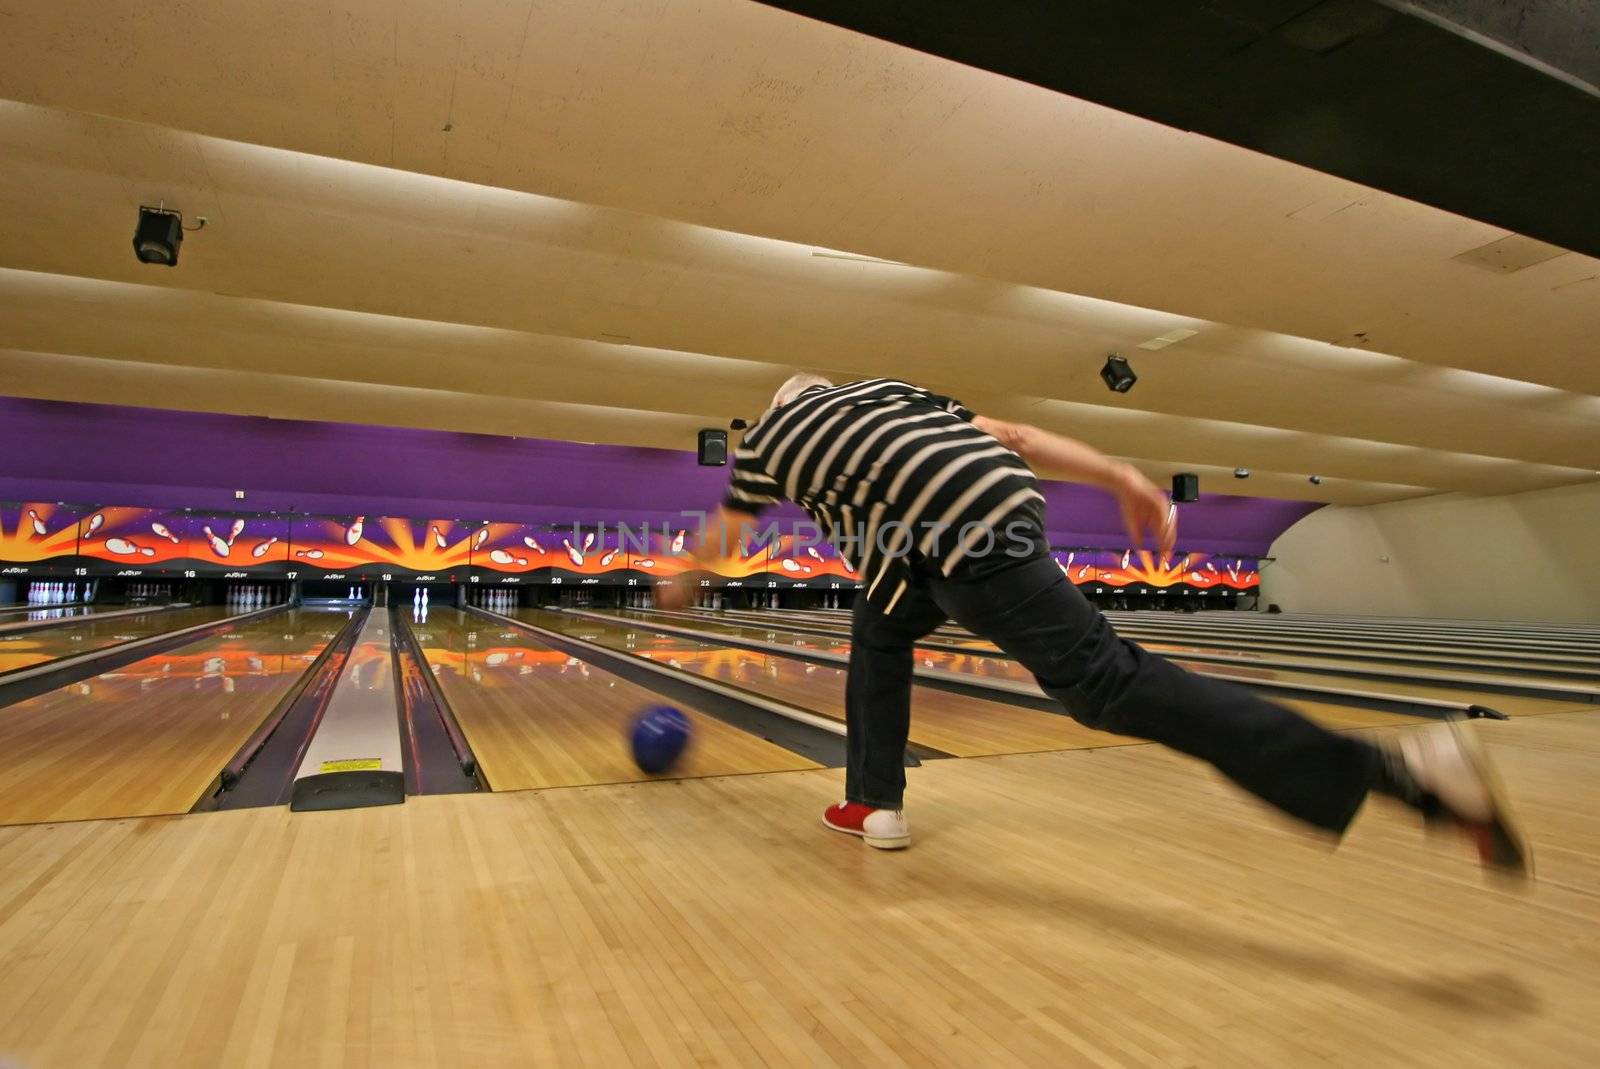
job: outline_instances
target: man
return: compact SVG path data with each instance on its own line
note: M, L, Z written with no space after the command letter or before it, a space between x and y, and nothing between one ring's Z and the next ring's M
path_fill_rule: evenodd
M836 386L820 376L799 374L786 381L737 449L726 500L710 520L695 554L702 559L726 547L761 511L784 498L801 504L829 535L866 584L854 607L846 700L848 747L845 800L825 810L824 824L886 850L910 845L903 805L914 644L950 618L992 642L1028 669L1072 717L1090 727L1155 741L1209 762L1239 785L1309 825L1342 834L1370 791L1398 800L1433 822L1453 823L1474 841L1482 864L1523 877L1531 871L1528 850L1513 826L1489 763L1472 736L1453 722L1406 732L1393 749L1325 729L1244 689L1190 673L1122 638L1070 583L1047 552L1041 495L1030 464L1057 476L1098 486L1115 496L1135 547L1151 532L1164 559L1176 544L1176 507L1137 470L1075 441L1033 427L977 416L954 400L897 380L875 379Z

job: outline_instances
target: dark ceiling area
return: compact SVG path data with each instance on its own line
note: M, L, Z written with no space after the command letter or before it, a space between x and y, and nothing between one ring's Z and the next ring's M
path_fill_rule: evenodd
M1023 0L762 0L776 7L1291 161L1592 256L1600 254L1600 91L1574 76L1440 16L1440 3L1426 17L1370 0Z

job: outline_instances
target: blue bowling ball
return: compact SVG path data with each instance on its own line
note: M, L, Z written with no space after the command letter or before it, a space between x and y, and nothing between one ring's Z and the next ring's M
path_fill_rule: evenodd
M659 774L670 769L686 748L691 736L690 722L684 713L672 706L661 705L647 708L634 721L631 733L631 742L634 759L640 769L649 774Z

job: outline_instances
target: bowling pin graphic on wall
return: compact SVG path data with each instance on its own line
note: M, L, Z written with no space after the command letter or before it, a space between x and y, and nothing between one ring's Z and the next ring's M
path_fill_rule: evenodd
M208 525L203 527L203 532L213 553L219 557L228 557L231 549L230 543L220 537Z
M345 545L354 547L362 538L364 526L364 516L356 516L353 523L346 530L344 536Z

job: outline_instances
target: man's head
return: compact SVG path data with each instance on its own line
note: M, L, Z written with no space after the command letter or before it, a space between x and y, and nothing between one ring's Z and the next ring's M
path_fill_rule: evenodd
M776 392L771 403L771 408L777 408L793 400L806 390L815 386L833 386L832 382L826 378L809 372L801 372L790 377Z

